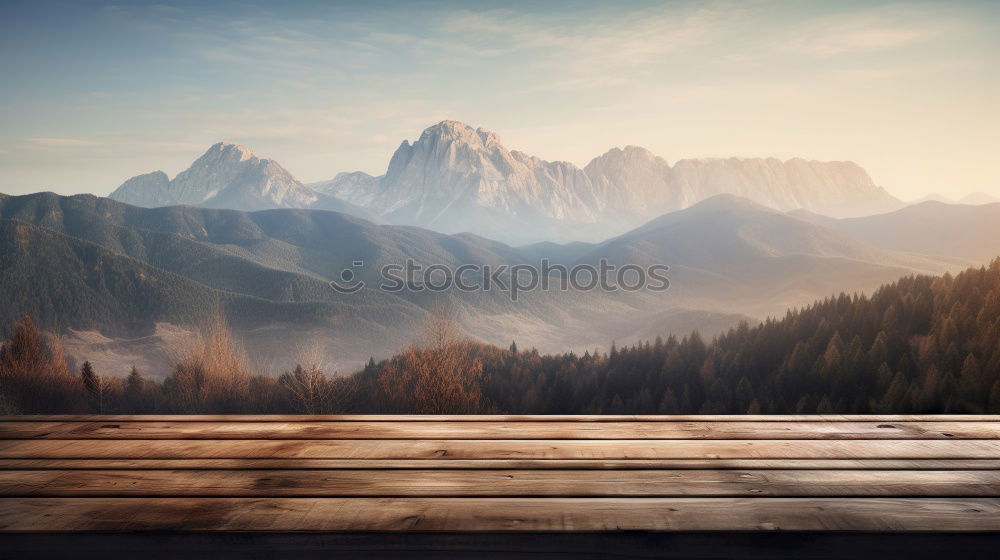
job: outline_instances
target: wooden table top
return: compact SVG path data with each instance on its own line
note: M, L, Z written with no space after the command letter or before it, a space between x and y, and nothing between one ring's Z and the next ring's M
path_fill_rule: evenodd
M0 417L0 533L180 531L323 532L415 532L796 531L963 532L1000 531L1000 416L45 416Z

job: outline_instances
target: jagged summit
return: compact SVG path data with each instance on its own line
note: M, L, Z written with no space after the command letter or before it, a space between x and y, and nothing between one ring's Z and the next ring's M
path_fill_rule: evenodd
M661 159L652 152L644 147L633 145L626 145L624 148L616 147L610 149L596 159L608 157L609 158L617 158L622 157L648 159Z
M391 223L413 224L447 232L470 231L511 242L527 242L541 240L593 239L620 233L662 213L685 208L718 194L732 193L782 211L803 208L832 215L858 215L897 208L900 203L876 185L861 167L851 162L822 162L800 159L746 158L683 159L672 165L647 149L632 145L611 149L581 168L567 162L551 162L505 147L495 132L447 119L425 129L415 142L404 141L393 155L384 176L344 175L316 186L319 190L368 208Z
M201 158L218 158L240 162L250 160L259 160L274 161L258 157L252 149L244 145L225 141L221 141L212 145Z
M415 141L403 140L389 161L385 174L377 177L362 172L340 173L328 181L305 186L275 161L261 158L245 146L219 141L172 181L162 171L129 179L110 196L119 200L145 206L184 204L252 210L282 207L335 209L377 218L388 223L421 226L447 233L468 231L510 243L528 243L540 241L594 240L620 234L664 213L686 208L718 194L735 194L782 212L800 209L840 218L891 211L902 204L874 183L866 171L854 162L766 158L722 158L680 159L673 164L644 148L632 145L609 150L580 168L566 161L549 161L506 147L495 132L446 119L424 129Z
M282 207L307 208L316 204L318 197L316 193L298 181L275 160L259 158L249 147L229 142L218 142L212 146L187 169L168 182L166 174L161 171L134 177L124 183L109 196L113 199L142 206L192 205L247 210L257 210Z
M427 227L450 233L466 231L498 236L502 239L517 239L500 232L523 232L531 236L538 235L540 227L558 237L559 222L592 223L600 219L600 209L594 205L601 197L587 190L589 183L583 171L565 162L548 162L506 148L494 132L481 128L476 129L457 121L447 120L426 128L414 143L403 142L393 155L384 176L370 179L353 175L319 186L323 191L372 210L389 222Z

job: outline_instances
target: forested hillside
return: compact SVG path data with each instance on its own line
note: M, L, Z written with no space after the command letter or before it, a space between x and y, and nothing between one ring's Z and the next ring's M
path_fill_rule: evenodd
M300 289L300 284L309 287L310 279L245 263L242 276L234 274L217 274L219 278L241 280L246 287L244 293L211 287L190 278L107 249L96 244L41 227L10 220L0 220L0 289L9 299L0 308L0 325L12 325L28 309L38 323L54 330L65 327L98 329L110 333L134 333L149 330L154 322L163 321L179 324L198 324L210 319L214 312L223 312L234 324L249 325L288 321L310 324L336 312L331 306L316 302L276 301L266 298L266 290L280 279L288 290ZM180 237L177 247L159 244L159 264L168 259L180 266L185 263L206 277L216 271L211 266L219 260L242 261L222 255L215 262L190 249ZM322 282L313 281L312 291L324 295L332 293ZM148 236L157 234L139 230Z
M253 412L582 413L677 414L712 413L1000 413L1000 262L999 258L986 267L970 269L953 277L910 276L877 290L871 297L840 295L753 327L744 324L708 343L697 334L613 349L606 353L542 355L533 350L503 349L462 340L446 318L435 317L426 329L424 342L350 376L331 377L307 360L277 377L253 374L220 322L210 325L203 338L181 353L171 376L162 384L147 380L136 370L123 382L107 372L74 373L28 319L21 322L0 352L0 404L6 412Z
M499 409L512 412L651 413L932 413L1000 413L1000 259L988 267L966 271L954 277L910 276L880 289L870 297L841 295L752 328L743 324L708 344L697 334L612 350L609 354L544 356L485 348L481 355L486 371L492 372L486 393Z

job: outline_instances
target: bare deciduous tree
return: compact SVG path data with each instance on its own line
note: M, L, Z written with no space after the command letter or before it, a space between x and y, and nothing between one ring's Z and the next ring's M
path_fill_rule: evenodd
M8 342L0 348L0 408L5 413L32 413L63 412L79 408L80 380L71 375L63 353L57 340L40 332L30 317L26 316L15 325Z
M423 345L409 347L391 361L379 377L378 384L386 400L384 405L389 411L429 414L457 414L482 412L489 408L482 391L483 369L482 362L471 355L469 344L460 338L460 329L451 311L443 307L435 307L423 330Z
M298 364L293 371L282 374L279 378L278 383L286 393L286 398L296 411L307 414L317 414L329 412L334 385L318 367L314 365L307 369Z
M227 324L220 312L191 342L186 353L179 360L172 375L165 381L164 387L169 407L179 412L192 413L207 411L236 412L244 408L250 397L251 377L245 356L234 340Z

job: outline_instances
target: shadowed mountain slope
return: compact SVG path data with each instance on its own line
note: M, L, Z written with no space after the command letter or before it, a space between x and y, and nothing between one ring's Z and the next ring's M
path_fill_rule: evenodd
M415 227L379 225L337 212L280 208L250 213L185 206L142 208L88 195L66 197L43 193L15 197L0 195L0 218L15 232L17 223L30 225L35 246L53 245L54 255L82 254L67 261L65 272L53 255L48 273L28 266L30 254L8 234L9 251L20 259L6 278L8 293L32 294L4 306L5 322L29 312L50 328L94 329L117 336L130 330L147 334L159 322L192 326L210 309L220 308L257 350L285 356L299 341L312 340L338 354L337 361L356 364L371 355L387 355L418 336L417 327L437 301L451 305L468 335L496 344L529 339L547 351L590 348L610 342L699 330L712 334L742 319L766 317L836 292L867 290L902 275L948 269L951 261L888 251L735 196L717 196L683 211L667 214L621 236L599 243L541 244L516 248L471 234L446 235ZM378 289L380 267L400 264L494 267L539 263L542 259L569 267L606 260L615 265L668 265L669 291L538 290L522 292L515 302L501 289L439 292L423 289L388 292ZM107 314L106 309L134 309L135 289L120 281L102 285L101 291L72 288L90 281L78 272L111 260L120 264L122 277L159 278L150 288L149 301L176 302L175 309ZM71 300L66 312L53 313L54 303L29 285L41 273L67 287L53 292ZM339 294L328 285L347 268L369 284L353 295ZM193 304L177 300L190 293ZM90 248L82 253L66 246Z

